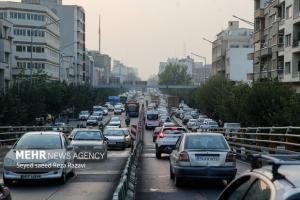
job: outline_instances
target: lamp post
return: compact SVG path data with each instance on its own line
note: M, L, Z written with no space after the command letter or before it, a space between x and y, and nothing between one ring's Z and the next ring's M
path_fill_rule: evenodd
M31 51L30 60L30 84L32 85L33 68L33 30L37 30L45 28L50 25L51 25L60 21L62 19L58 19L58 20L53 21L49 23L44 24L46 25L35 27L36 28L31 28L30 33L31 40L30 41L30 53Z
M201 56L192 52L191 53L191 54L204 60L204 84L206 81L206 77L207 79L206 74L206 67L207 63L206 62L207 58L203 56Z

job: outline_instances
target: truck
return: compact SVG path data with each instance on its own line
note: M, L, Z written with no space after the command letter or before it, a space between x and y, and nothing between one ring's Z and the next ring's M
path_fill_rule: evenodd
M129 115L129 117L138 117L139 115L139 110L140 106L138 102L135 100L130 100L126 102L125 107L126 115Z
M120 97L118 96L110 96L108 97L108 101L111 105L115 105L121 102Z
M167 99L168 108L171 109L173 107L174 107L178 108L180 103L179 97L175 96L169 96Z
M151 103L154 103L157 107L160 103L160 96L158 95L151 95Z

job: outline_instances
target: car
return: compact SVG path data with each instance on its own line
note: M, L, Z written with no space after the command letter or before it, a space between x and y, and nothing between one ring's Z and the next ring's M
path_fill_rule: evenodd
M197 119L190 119L187 124L187 128L190 130L194 131L198 131L197 130L199 127L199 123Z
M194 119L190 114L186 114L186 116L185 114L182 120L183 125L187 125L187 124L190 119Z
M98 118L98 122L99 121L103 120L103 112L101 111L97 111L93 112L92 116L96 116Z
M110 104L107 106L107 107L110 112L113 111L114 111L114 106Z
M299 154L286 156L272 154L274 155L251 155L252 163L252 169L247 171L243 173L226 187L217 200L228 200L243 199L250 200L254 199L261 200L259 199L272 200L296 200L300 199L300 193L299 186L300 188L299 169L300 169ZM262 161L268 164L265 166L261 166Z
M90 115L89 111L81 111L79 114L79 120L82 121L87 120Z
M114 110L114 114L117 115L121 115L122 113L122 106L120 105L115 105Z
M107 143L106 139L101 131L90 129L80 129L76 131L72 137L68 138L71 139L71 144L74 148L76 153L81 153L79 152L86 153L91 153L95 154L95 158L100 160L107 159ZM97 152L100 155L96 155Z
M11 194L11 193L8 187L1 185L0 186L0 200L10 200L12 199Z
M223 128L226 136L228 136L228 134L234 132L238 132L241 127L241 124L239 123L224 123L224 124Z
M166 122L171 122L171 120L169 116L165 115L161 115L159 118L159 125L161 126Z
M156 127L153 132L152 139L153 137L153 142L155 142L157 137L160 132L162 127Z
M99 124L99 116L97 116L91 115L88 119L86 123L87 126L98 126Z
M130 130L127 128L121 128L121 131L122 129L125 135L126 143L126 147L131 147L133 145L133 141L130 134Z
M235 177L237 172L236 161L233 153L225 138L222 134L214 133L184 133L177 142L174 150L170 156L170 178L175 180L175 186L181 186L184 180L192 179L209 180L225 180L230 183Z
M53 131L57 131L66 133L70 130L69 129L66 124L65 122L57 121L59 122L55 122L54 127L52 129Z
M165 127L161 129L160 133L159 133L155 142L155 146L156 158L159 159L161 158L161 153L170 154L175 147L176 143L178 139L182 134L183 133L187 132L186 128L182 127Z
M107 116L109 111L108 110L106 107L103 107L103 115L106 116Z
M200 114L196 111L192 111L191 114L191 115L194 119L198 119L199 115Z
M14 181L33 180L39 180L43 179L48 180L58 180L62 184L66 182L68 175L75 175L74 160L74 149L70 142L63 133L59 132L43 132L39 131L37 132L28 132L23 135L14 145L4 158L3 169L4 167L3 176L3 180L5 185L11 185ZM53 158L53 153L61 155L69 155L67 156L61 156ZM47 156L42 157L38 156L39 152L43 152ZM67 165L64 167L58 167L64 164ZM21 163L25 167L20 168ZM17 157L15 152L19 152ZM46 165L51 167L42 167ZM26 152L27 156L23 156Z
M162 126L163 127L176 127L176 124L172 122L164 122Z
M125 133L122 129L118 128L108 128L104 131L104 135L108 140L108 147L111 148L121 148L123 151L126 147L126 137Z
M159 114L158 112L154 110L155 111L147 111L145 119L145 128L148 129L154 129L159 126Z
M113 116L115 117L112 117L108 125L106 126L111 126L121 128L121 119L119 117Z
M218 129L219 127L218 123L212 120L204 120L204 121L203 125L200 125L200 129L203 131L206 131Z

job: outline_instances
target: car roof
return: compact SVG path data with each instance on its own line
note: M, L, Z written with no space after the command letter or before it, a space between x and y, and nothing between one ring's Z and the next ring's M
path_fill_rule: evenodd
M185 133L186 136L191 136L196 135L199 136L197 135L204 136L221 136L225 137L223 135L219 133L207 132L196 133L192 132L194 133Z
M31 135L61 135L62 133L61 132L49 131L36 131L32 132L28 132L24 134Z

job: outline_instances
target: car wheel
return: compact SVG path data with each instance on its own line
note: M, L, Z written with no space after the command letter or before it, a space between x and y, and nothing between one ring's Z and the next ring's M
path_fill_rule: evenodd
M180 178L176 176L174 176L175 185L178 187L182 186L182 178Z
M161 153L158 151L156 151L156 157L157 159L161 159Z
M173 180L175 176L172 170L171 163L170 166L170 179L172 179Z
M67 173L63 172L61 177L59 178L58 183L62 185L65 184L67 177L66 178L66 174Z

